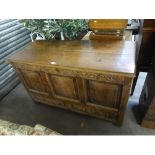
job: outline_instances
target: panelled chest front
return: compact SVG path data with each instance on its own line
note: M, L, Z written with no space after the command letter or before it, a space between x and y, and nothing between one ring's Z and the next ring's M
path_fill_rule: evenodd
M10 57L9 60L15 69L28 92L35 101L58 107L101 118L114 122L120 125L122 124L126 105L129 97L130 89L134 75L135 63L135 43L128 41L86 41L38 41L31 43L24 49L20 52Z

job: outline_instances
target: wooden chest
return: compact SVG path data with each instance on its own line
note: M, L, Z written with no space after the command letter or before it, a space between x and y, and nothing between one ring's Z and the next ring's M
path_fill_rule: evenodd
M89 41L84 40L80 41L38 41L31 43L24 49L20 52L11 56L9 60L15 69L28 92L33 99L35 101L62 108L93 116L114 122L120 125L122 124L124 114L130 91L132 80L134 76L135 62L135 43L128 41Z

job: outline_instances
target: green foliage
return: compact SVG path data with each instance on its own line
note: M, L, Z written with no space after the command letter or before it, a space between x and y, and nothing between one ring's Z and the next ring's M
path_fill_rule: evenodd
M47 40L52 39L57 39L57 36L60 36L60 33L62 33L65 39L71 40L73 39L77 39L80 33L83 32L87 32L88 30L88 20L84 19L24 19L26 20L21 20L21 24L22 22L24 26L33 33L34 32L38 32L43 34Z

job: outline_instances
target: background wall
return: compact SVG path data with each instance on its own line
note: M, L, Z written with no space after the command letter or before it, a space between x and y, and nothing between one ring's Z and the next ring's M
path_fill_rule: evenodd
M19 20L11 19L6 19L4 20L0 20L0 100L3 97L19 83L19 80L16 75L14 70L10 64L6 61L6 58L10 55L17 52L25 46L30 42L31 42L30 36L30 32L24 28L22 26L19 22Z

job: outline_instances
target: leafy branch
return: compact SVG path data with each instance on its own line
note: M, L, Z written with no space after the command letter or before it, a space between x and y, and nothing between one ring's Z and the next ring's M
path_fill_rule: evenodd
M33 33L34 32L38 32L44 35L47 40L52 39L57 39L57 37L63 35L64 38L69 40L76 39L77 39L80 34L80 33L89 31L88 30L88 20L84 19L23 19L25 20L21 20L21 22L23 25L25 27ZM62 37L61 38L62 40Z

